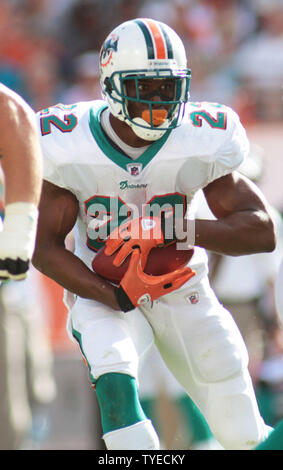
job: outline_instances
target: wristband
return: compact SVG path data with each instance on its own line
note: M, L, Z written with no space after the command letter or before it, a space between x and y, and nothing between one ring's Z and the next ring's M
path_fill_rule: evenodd
M122 311L126 313L127 312L135 309L136 308L132 303L128 296L124 290L121 286L117 287L116 287L114 292L115 294L116 299L121 310Z
M2 237L5 237L5 242L0 248L0 254L2 258L5 257L17 258L18 257L24 260L30 259L32 255L34 248L36 236L38 215L38 210L35 204L24 202L16 202L5 205L5 209Z
M4 227L8 230L12 230L16 229L19 230L19 219L25 224L23 228L28 230L34 226L37 222L38 216L38 210L35 204L27 202L15 202L6 205L4 211Z

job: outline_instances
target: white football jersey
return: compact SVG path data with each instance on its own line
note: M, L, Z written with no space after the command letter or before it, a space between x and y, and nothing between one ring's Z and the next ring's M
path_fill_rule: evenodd
M59 104L44 110L37 114L40 138L44 157L44 179L73 193L79 202L79 213L75 229L75 253L90 267L95 254L103 245L104 241L97 237L97 227L108 235L117 225L126 221L129 216L136 217L146 213L149 207L168 207L181 209L189 218L193 217L193 201L195 193L214 180L231 172L239 166L248 152L249 146L245 131L237 115L232 109L222 105L211 103L190 103L186 105L184 117L180 126L170 131L149 146L140 157L132 160L110 141L100 125L100 115L108 105L103 101L91 101L66 106ZM194 257L189 265L198 271L205 269L206 257L204 249L196 248Z

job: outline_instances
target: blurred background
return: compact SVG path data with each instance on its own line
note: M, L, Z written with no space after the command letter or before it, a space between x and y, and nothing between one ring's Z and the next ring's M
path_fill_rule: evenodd
M260 187L273 208L278 226L279 243L276 252L269 257L243 259L235 266L230 258L222 259L211 254L211 281L220 299L232 312L244 334L251 355L250 368L263 418L273 427L283 416L283 345L282 330L273 301L273 284L281 258L283 195L282 185L283 165L282 145L283 43L283 0L7 0L0 0L0 81L24 97L35 111L60 102L65 104L101 98L98 71L98 53L104 39L113 28L125 20L137 17L150 17L164 22L176 30L183 40L187 51L189 66L192 70L191 100L219 102L233 107L239 114L251 142L251 152L249 163L242 171ZM19 284L4 283L0 289L0 391L0 449L104 449L95 394L90 387L87 370L81 359L76 346L68 339L65 331L66 309L62 300L62 289L53 282L34 271L22 289L18 289ZM160 376L158 384L151 384L144 396L145 402L158 404L155 410L161 431L164 448L179 449L193 448L193 443L203 439L195 437L194 418L188 422L176 404L181 390L166 394L165 379Z

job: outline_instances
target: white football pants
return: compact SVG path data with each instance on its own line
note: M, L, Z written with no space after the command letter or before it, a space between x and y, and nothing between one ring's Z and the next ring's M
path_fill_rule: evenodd
M248 357L245 345L238 329L229 312L221 306L210 286L206 278L194 285L163 297L147 308L136 309L125 314L117 312L97 302L78 298L70 313L70 321L73 331L80 343L82 352L89 366L92 379L97 379L100 375L110 372L118 372L128 374L138 379L138 366L144 355L154 341L167 365L180 383L203 413L215 437L225 449L251 449L267 435L266 427L259 413L251 380L247 369Z

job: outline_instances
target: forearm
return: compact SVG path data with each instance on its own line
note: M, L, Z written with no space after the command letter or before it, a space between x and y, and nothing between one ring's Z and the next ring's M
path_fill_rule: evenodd
M216 220L205 220L197 219L194 221L184 221L184 233L190 233L189 242L190 243L208 250L225 255L236 256L256 253L273 251L275 247L275 239L273 223L271 219L267 213L263 211L248 211L237 212ZM184 243L185 237L178 239Z
M53 248L40 253L37 249L33 258L33 265L41 272L52 279L64 288L83 298L99 301L104 304L115 310L120 310L114 292L116 288L99 277L86 266L79 258L69 251L63 248L59 248L53 247Z
M30 107L22 100L11 92L10 95L0 96L0 100L2 107L2 114L6 119L0 119L0 131L1 135L0 154L0 161L4 173L5 189L5 204L16 202L29 202L38 205L40 196L42 180L42 155L38 140L34 114Z

